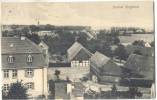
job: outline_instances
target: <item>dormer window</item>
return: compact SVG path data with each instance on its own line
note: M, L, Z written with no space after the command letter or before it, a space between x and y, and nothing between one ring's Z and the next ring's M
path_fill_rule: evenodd
M28 63L32 63L33 59L32 55L28 55L27 57L27 61Z
M13 63L14 61L14 57L13 56L9 56L7 60L8 60L8 63Z

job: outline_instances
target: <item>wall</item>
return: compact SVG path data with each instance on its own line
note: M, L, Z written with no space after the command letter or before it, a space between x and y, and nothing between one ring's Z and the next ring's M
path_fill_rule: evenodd
M10 84L16 82L17 80L20 81L22 80L22 84L23 82L24 84L28 82L34 82L34 89L32 90L28 90L28 94L32 94L29 96L34 96L32 97L36 96L41 95L45 92L45 94L47 89L46 86L47 88L47 69L45 68L43 69L34 69L34 76L31 78L29 78L25 77L25 70L23 69L18 70L17 73L18 75L16 79L12 79L12 70L9 70L9 78L3 79L2 78L2 83L5 84ZM45 91L42 89L46 89ZM45 86L42 85L44 84ZM43 77L44 75L44 79Z
M79 79L80 78L89 73L89 67L52 67L48 69L48 80L53 79L54 79L55 75L54 77L55 70L60 70L61 74L60 72L60 78L62 79L66 79L67 77L68 76L70 80L74 81L78 81Z

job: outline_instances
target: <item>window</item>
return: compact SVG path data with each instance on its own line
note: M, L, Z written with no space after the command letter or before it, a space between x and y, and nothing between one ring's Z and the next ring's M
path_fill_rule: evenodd
M28 55L27 58L27 62L30 63L33 61L33 57L30 55Z
M4 84L3 89L4 92L8 92L9 90L9 84Z
M27 77L33 77L34 73L32 68L31 70L30 68L26 70L25 75Z
M34 89L34 83L32 82L30 82L26 84L27 89Z
M16 78L17 76L17 70L15 69L13 70L12 71L12 78Z
M86 66L89 66L90 64L89 60L88 62L87 60L85 63Z
M13 56L9 56L8 59L8 63L13 63L14 61L14 57Z
M4 70L4 78L9 78L9 70Z
M79 65L79 61L72 61L72 66L74 67L78 67Z

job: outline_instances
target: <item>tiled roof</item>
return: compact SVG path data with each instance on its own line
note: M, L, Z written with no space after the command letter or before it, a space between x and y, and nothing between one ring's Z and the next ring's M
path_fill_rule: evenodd
M20 38L14 37L3 37L1 38L2 42L1 46L2 50L2 69L13 69L30 68L41 68L45 66L46 66L46 64L43 54L41 52L40 48L34 43L28 39L27 38L24 40L20 40ZM27 61L26 60L28 55L30 55L34 58L33 59L32 63L27 63ZM8 56L10 56L10 55L14 57L14 62L12 63L8 63Z
M26 38L24 40L20 40L22 39L18 37L2 37L1 40L1 46L2 54L8 54L12 53L10 54L25 53L29 53L27 52L34 53L41 53L41 49L34 43L30 40Z
M147 79L152 79L153 81L154 77L154 73L155 67L154 57L148 56L143 56L135 54L131 54L127 60L126 65L125 63L125 67L130 69L139 74L144 75L144 78Z
M77 42L76 42L67 50L68 56L68 60L70 61L78 54L76 53L80 53L78 52L83 49L87 54L92 55L91 52L90 52L79 43Z
M123 73L121 72L122 70L120 66L119 66L108 57L104 55L99 52L96 52L91 58L90 60L91 66L92 69L94 66L94 69L91 70L95 70L95 68L99 70L101 71L98 73L102 75L113 76L111 75L115 76L119 76Z
M46 64L46 63L44 58L42 54L31 54L33 58L33 62L31 64L27 63L26 59L28 55L29 54L16 54L12 55L15 59L14 63L8 63L7 59L9 55L5 55L7 54L3 55L2 56L2 69L15 69L30 68L41 68L47 65Z
M91 63L94 63L97 67L101 67L105 64L110 60L110 58L97 51L96 50L95 54L93 54L90 60Z

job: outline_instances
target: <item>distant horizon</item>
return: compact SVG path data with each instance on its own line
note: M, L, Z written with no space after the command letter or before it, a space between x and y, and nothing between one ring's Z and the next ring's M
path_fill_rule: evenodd
M154 30L154 18L153 5L153 1L122 1L114 2L116 1L112 1L108 2L72 2L74 3L66 2L59 3L57 2L48 3L44 2L40 3L39 2L33 3L4 3L4 1L1 5L2 10L1 8L2 15L1 13L2 19L2 24L20 24L29 25L33 24L36 25L40 20L40 24L48 24L62 26L68 25L68 26L72 25L77 26L90 26L94 29L98 29L109 28L113 26L126 27L132 27L136 26L137 27L141 27L148 30Z
M93 28L92 26L78 25L61 25L47 24L39 24L42 25L50 25L60 27L68 26L72 26L85 27L89 27L94 30L100 30L107 29L111 29L112 27L125 28L134 28L145 29L147 31L155 31L152 29L153 30L142 27L136 26L117 26L105 27L97 28ZM1 26L6 25L21 25L26 26L24 25L28 26L32 25L39 26L36 24L4 24Z

